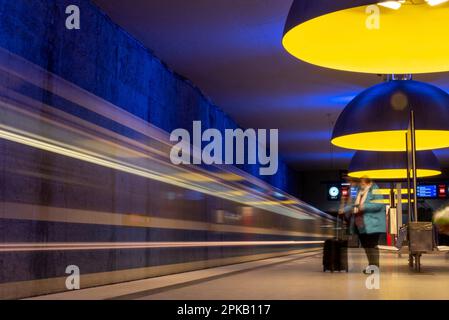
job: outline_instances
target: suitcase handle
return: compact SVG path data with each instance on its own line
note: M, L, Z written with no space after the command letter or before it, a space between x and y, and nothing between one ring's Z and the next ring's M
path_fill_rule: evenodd
M336 239L339 240L343 238L341 236L340 238L339 231L342 230L342 226L339 226L340 219L340 215L337 215L336 230ZM343 225L343 217L341 217L341 225Z

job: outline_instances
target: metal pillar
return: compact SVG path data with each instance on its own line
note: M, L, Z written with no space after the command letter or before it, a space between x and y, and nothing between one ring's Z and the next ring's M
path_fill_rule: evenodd
M397 225L398 229L397 234L399 234L399 229L402 225L403 224L402 213L402 185L401 183L397 183L396 185L397 195L397 202L396 200L397 206Z
M416 146L415 123L414 113L412 109L410 112L410 117L409 126L406 135L407 171L407 183L409 188L408 193L408 206L409 222L417 221L418 217L417 212L417 185L416 162ZM410 242L409 245L409 265L411 268L415 267L415 270L419 272L421 268L420 262L421 254L419 253L414 253L410 251Z

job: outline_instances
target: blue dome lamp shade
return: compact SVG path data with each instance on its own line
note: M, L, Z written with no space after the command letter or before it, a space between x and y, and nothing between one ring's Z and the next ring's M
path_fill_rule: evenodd
M348 175L354 178L360 178L364 176L367 176L373 179L391 179L402 180L407 178L407 167L406 152L379 152L357 151L353 157L350 163ZM417 178L436 176L441 174L440 163L432 151L422 151L416 153L417 173Z
M282 43L287 52L300 60L323 67L347 71L380 74L413 74L449 71L449 18L449 0L400 0L294 0L289 12L285 25Z
M374 86L364 91L357 96L347 105L338 118L334 127L331 142L336 146L349 149L372 151L406 151L406 132L409 124L410 110L414 110L416 141L416 151L427 150L449 147L449 94L442 90L432 85L412 80L392 80Z

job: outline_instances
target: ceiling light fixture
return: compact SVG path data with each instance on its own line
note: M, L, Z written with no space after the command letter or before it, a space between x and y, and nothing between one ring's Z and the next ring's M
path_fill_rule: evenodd
M417 150L428 150L449 147L449 94L442 90L432 85L412 80L392 80L372 87L362 92L351 101L341 113L335 124L331 142L336 146L349 149L372 151L406 151L406 140L405 136L409 122L410 109L413 109L415 116L416 142Z
M425 0L427 3L428 4L431 6L436 6L444 3L448 1L449 0Z
M300 60L319 66L340 70L380 74L411 74L449 71L449 18L449 2L440 0L427 0L427 6L424 0L414 2L359 0L295 0L292 5L285 26L282 44L289 53Z
M394 179L401 180L407 178L407 171L406 152L377 152L357 151L353 157L350 163L348 175L354 178L360 178L364 176L367 176L373 179ZM417 178L420 178L434 176L441 174L440 163L432 151L422 151L417 153Z
M399 9L404 1L386 1L384 2L379 2L378 4L385 7L396 10Z

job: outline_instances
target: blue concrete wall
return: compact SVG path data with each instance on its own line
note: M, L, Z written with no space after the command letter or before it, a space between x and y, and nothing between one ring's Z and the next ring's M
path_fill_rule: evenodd
M176 128L191 128L193 120L201 120L204 128L210 127L217 128L222 131L226 128L237 128L238 124L207 98L191 83L170 70L146 48L114 23L94 5L89 0L0 0L0 46L58 75L169 132ZM273 176L265 176L259 177L276 187L297 195L297 174L280 160L278 173ZM81 30L66 30L65 25L65 8L71 4L79 5L81 12ZM258 165L245 165L240 168L254 175L259 176Z
M333 229L321 227L330 222L323 219L300 219L225 199L216 197L144 177L124 172L0 138L0 258L0 299L12 299L65 291L66 267L73 264L80 268L82 288L135 280L223 265L243 262L296 253L300 250L319 249L320 243L304 243L303 241L321 241L333 236ZM295 243L276 245L260 241L299 241ZM179 246L179 242L200 242L196 247ZM233 245L208 246L213 241L221 242L230 241ZM238 246L235 242L251 242L258 241L257 245ZM81 243L86 246L84 250L71 250ZM46 250L33 250L37 247L48 245ZM53 247L59 242L67 249ZM250 193L246 199L254 199L256 194ZM127 247L122 244L132 245L141 244L136 247ZM99 249L100 243L107 246ZM6 251L4 244L10 244Z

